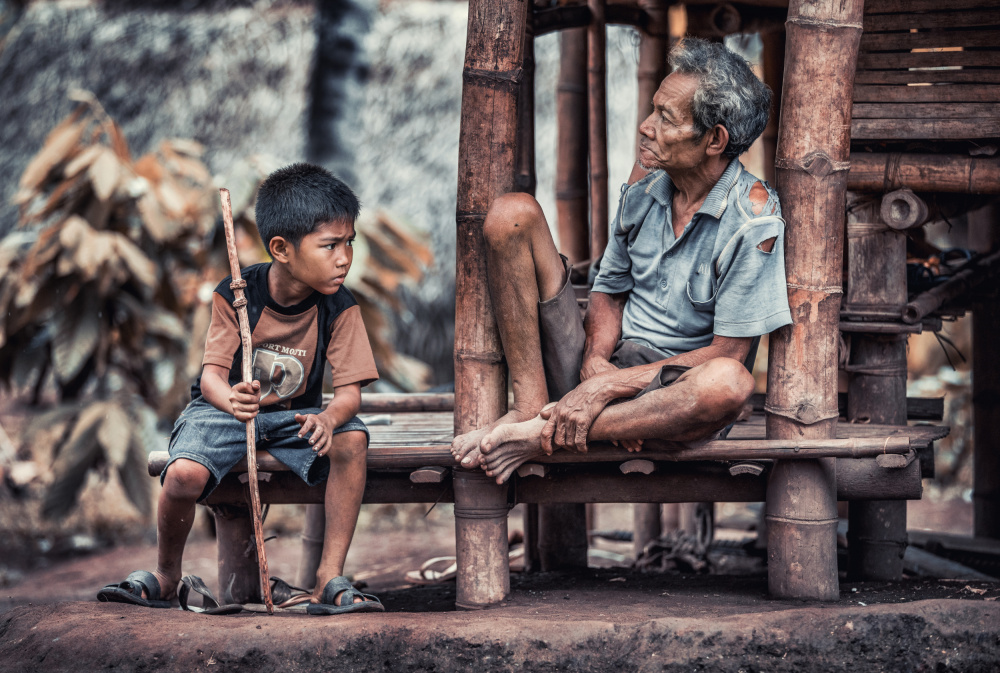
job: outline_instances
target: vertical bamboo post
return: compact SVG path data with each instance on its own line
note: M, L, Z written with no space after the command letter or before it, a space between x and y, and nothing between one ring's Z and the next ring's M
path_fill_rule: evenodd
M562 31L559 80L557 87L557 118L558 136L556 187L557 227L560 251L574 264L590 258L588 215L588 179L587 175L588 157L587 74L587 28L574 28Z
M978 288L973 298L972 312L973 320L973 378L972 382L974 425L973 433L974 439L973 474L974 534L978 537L1000 539L1000 351L995 344L1000 328L1000 283L994 281ZM1000 208L995 205L970 214L970 233L976 252L992 252L1000 248Z
M590 251L592 260L602 256L607 243L608 231L608 180L606 102L606 41L605 0L587 0L591 13L591 22L587 29L588 41L588 94L590 186Z
M518 108L517 102L521 79L527 3L516 0L470 0L463 84L457 200L455 391L454 429L457 435L479 428L501 416L506 408L506 380L498 331L495 324L486 278L486 257L482 228L491 200L514 189ZM457 564L457 605L462 608L480 608L501 602L509 592L506 487L497 486L482 471L454 470Z
M771 335L766 412L768 438L834 438L837 419L837 358L846 190L849 153L853 81L862 26L863 0L791 0L788 13L785 71L776 165L776 180L786 222L786 272L793 323ZM835 468L831 460L777 461L768 480L767 508L769 592L776 597L836 600L839 592L836 559L836 529Z
M652 111L652 99L660 84L667 75L667 54L670 40L669 31L668 8L666 0L638 0L638 6L650 16L650 22L647 30L640 32L639 61L637 71L638 89L637 124L641 124ZM638 503L633 506L633 552L637 559L647 544L662 535L661 516L661 505L657 503ZM638 142L639 135L637 131L636 137ZM673 504L666 507L677 507Z
M526 17L523 50L522 75L518 100L517 157L515 185L516 191L535 195L537 184L535 152L535 139L534 70L535 66L534 45L533 12L528 11Z
M259 603L262 598L260 582L258 580L259 568L256 556L251 550L249 543L254 537L253 517L249 508L237 506L212 506L216 522L218 577L222 603Z
M848 273L845 304L876 306L899 310L906 302L906 245L904 234L886 226L879 216L879 201L871 199L856 204L847 210ZM906 425L906 335L854 333L850 336L851 352L847 367L849 379L847 418L851 421L896 425ZM849 563L848 575L851 579L893 581L902 579L903 557L907 543L906 524L906 501L885 501L868 500L850 502L848 537Z
M637 73L638 93L637 123L641 124L652 111L652 99L660 84L667 75L667 55L670 44L670 36L668 14L668 3L664 0L638 0L638 5L651 19L646 31L640 32L639 58Z
M299 564L297 583L299 587L310 590L314 588L316 581L316 574L321 560L324 543L326 516L324 504L307 504L305 508L305 522L302 537L302 551Z
M775 178L774 171L781 106L782 82L784 67L785 45L785 32L783 29L766 32L761 34L762 44L762 59L763 81L772 89L772 110L766 127L761 137L762 141L764 157L764 178L773 184Z

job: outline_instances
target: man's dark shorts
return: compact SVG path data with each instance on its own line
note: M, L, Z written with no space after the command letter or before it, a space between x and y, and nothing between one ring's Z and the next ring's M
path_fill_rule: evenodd
M584 330L583 317L570 280L569 265L566 257L562 256L566 271L566 280L561 290L555 297L539 303L539 322L543 361L550 400L558 400L579 385L586 336ZM611 364L621 369L658 362L666 358L665 354L629 340L619 340L610 359ZM665 365L659 374L640 394L670 385L690 366Z
M210 473L210 478L198 501L204 500L233 466L246 456L246 426L231 415L217 409L200 396L190 403L175 423L169 442L169 460L160 476L161 485L170 466L178 458L189 459L206 467ZM258 449L266 450L311 486L323 482L329 474L330 462L326 456L318 457L308 443L308 439L297 437L301 427L295 420L295 414L318 414L322 409L316 408L291 410L261 411L254 419ZM355 416L332 432L337 434L349 431L361 431L370 439L368 428Z

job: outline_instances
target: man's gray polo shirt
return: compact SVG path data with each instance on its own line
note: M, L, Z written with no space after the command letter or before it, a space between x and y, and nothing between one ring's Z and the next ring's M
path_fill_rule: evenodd
M671 209L674 187L665 171L655 171L624 190L592 291L610 294L630 292L623 314L622 338L656 349L669 356L708 346L716 335L731 337L754 337L791 323L785 278L783 236L784 225L776 192L748 172L734 158L678 239L673 233ZM757 246L770 238L777 238L770 253Z

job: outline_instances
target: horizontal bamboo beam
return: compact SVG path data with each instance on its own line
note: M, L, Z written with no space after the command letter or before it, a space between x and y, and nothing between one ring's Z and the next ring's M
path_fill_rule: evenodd
M898 50L906 50L922 48L973 47L994 47L996 43L996 30L983 29L981 30L944 30L916 33L902 32L880 33L866 33L861 36L860 48L862 52Z
M585 455L567 451L561 451L532 461L547 464L619 462L639 457L648 460L677 462L717 460L770 459L799 459L825 457L863 458L886 454L906 454L910 448L909 436L892 435L887 437L868 437L816 440L805 439L795 440L715 440L696 447L669 447L651 440L640 454L631 453L622 448L594 443ZM454 467L456 464L450 450L450 445L435 446L369 447L367 464L369 469L410 469L435 466ZM264 472L284 472L289 468L265 451L258 451L258 469ZM150 476L159 476L168 461L168 453L164 451L150 453L148 468ZM242 461L231 470L237 473L246 471L246 463Z
M952 10L975 9L990 7L1000 7L1000 0L948 0L947 4L939 0L865 0L865 13L871 15L875 14L929 11L939 10L945 7Z
M989 103L862 103L855 102L852 109L852 119L911 119L918 118L941 119L980 119L984 117L1000 117L1000 110L996 104Z
M975 69L963 70L857 70L855 77L855 84L909 84L932 83L975 83L979 84L1000 82L1000 70L990 69Z
M977 286L1000 273L1000 252L996 252L981 259L971 261L945 282L919 295L911 301L907 303L903 310L903 320L908 323L916 323L928 314L936 310L951 300L968 293Z
M852 138L856 140L906 140L910 139L959 140L1000 137L1000 117L974 119L914 119L910 118L888 119L853 119L851 123Z
M993 51L951 51L943 52L931 52L871 53L860 54L858 61L858 70L883 70L899 68L942 67L950 66L973 67L995 67L1000 66L1000 53Z
M959 28L1000 25L1000 9L978 9L974 11L953 12L947 11L932 11L924 13L909 12L901 14L891 14L879 15L868 13L864 16L863 23L864 32L891 31L900 31L910 29Z
M551 466L545 477L529 477L516 480L514 494L516 502L546 504L568 503L647 502L761 502L765 496L765 478L731 477L725 465L716 463L702 464L678 463L649 475L621 473L618 465L584 466ZM905 500L920 499L922 491L919 462L915 461L900 470L879 467L874 459L837 459L835 464L837 486L836 497L840 500ZM449 503L454 501L452 478L447 478L441 483L411 483L408 472L369 472L363 503ZM307 504L324 502L325 483L309 487L291 472L274 472L268 481L259 483L262 501L271 504ZM204 503L210 505L242 504L245 498L245 486L231 473L226 476Z
M887 192L906 187L916 192L940 192L982 194L1000 194L1000 157L974 157L956 154L896 154L859 152L851 154L847 188L854 191Z
M1000 87L983 87L976 84L964 84L960 83L931 86L915 86L884 84L880 85L861 85L855 86L853 99L855 103L865 102L878 103L908 103L931 102L949 103L970 102L1000 102Z

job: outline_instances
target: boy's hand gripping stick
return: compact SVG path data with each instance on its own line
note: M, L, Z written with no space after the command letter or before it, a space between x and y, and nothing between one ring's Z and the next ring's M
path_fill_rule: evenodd
M233 304L238 317L242 347L242 380L246 383L252 382L252 345L244 289L247 283L242 278L236 247L230 195L228 189L222 188L220 192L225 233L232 280L230 286L234 291L235 298ZM258 485L255 446L255 429L253 420L246 421L248 479L256 550L258 563L261 592L268 614L273 614L273 604L270 591L268 566L265 552L260 499Z

